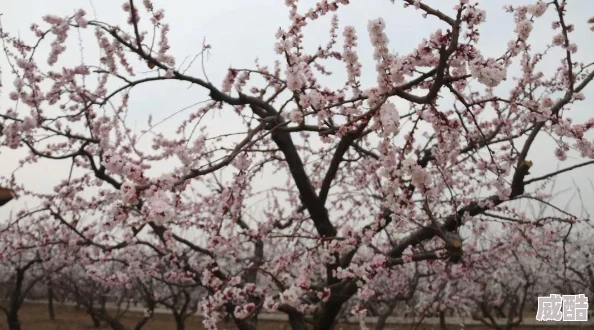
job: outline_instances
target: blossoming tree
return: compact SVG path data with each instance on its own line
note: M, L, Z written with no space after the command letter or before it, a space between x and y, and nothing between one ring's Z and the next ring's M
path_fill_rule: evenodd
M52 224L44 220L46 216L35 214L38 213L34 211L30 213L22 213L17 217L10 219L0 226L0 267L2 274L0 278L0 285L2 297L0 304L0 309L5 315L9 330L21 330L21 323L19 317L19 312L30 292L52 274L60 271L67 265L73 262L77 249L70 249L64 252L56 253L56 248L59 243L59 238L52 237L47 234L50 228L45 227ZM58 253L59 258L52 258Z
M417 263L426 275L466 269L478 248L495 249L498 245L480 244L480 233L491 229L490 222L506 219L527 232L543 232L553 220L535 228L538 219L526 215L517 201L526 198L543 202L543 187L553 177L594 163L594 147L587 134L594 126L594 118L577 124L568 117L568 109L585 98L584 91L594 77L591 64L574 60L579 49L571 34L578 28L589 28L594 22L569 22L566 17L567 1L553 0L506 8L517 25L507 47L491 58L478 48L481 26L488 14L472 0L453 1L439 10L419 0L391 1L414 14L439 22L443 27L422 39L417 48L398 54L391 52L384 18L370 18L367 31L372 44L376 81L368 87L363 85L358 35L362 33L351 26L340 27L339 13L351 0L324 0L305 10L294 0L286 0L290 21L276 32L274 48L279 59L270 66L257 63L253 69L230 68L221 85L203 76L190 75L170 47L165 13L146 0L141 3L129 0L121 7L128 17L127 24L89 19L83 9L70 16L45 15L42 24L30 26L36 38L18 37L2 29L2 41L14 82L2 86L13 103L0 111L1 147L28 151L21 161L22 169L37 162L70 162L71 172L47 194L11 181L10 187L21 198L40 199L53 235L64 236L63 247L81 247L80 262L98 279L102 268L95 265L117 253L127 267L108 278L116 286L143 276L161 277L169 283L196 283L209 292L198 306L206 327L213 329L228 314L240 329L255 329L260 311L286 312L293 329L332 329L341 313L365 317L365 302L382 292L382 277L395 278L390 292L405 295L417 268L406 264ZM134 133L125 117L136 85L178 83L208 93L208 100L195 107L174 132L155 132L151 118L144 134ZM538 136L550 135L556 141L538 149L564 160L570 154L586 159L540 176L530 176L532 150ZM85 55L83 64L61 63L60 56L72 50L66 46L71 36L96 38L101 52L94 58ZM328 43L313 50L305 48L303 28L333 13ZM543 52L534 51L531 39L533 23L552 16L552 32ZM208 124L214 113L232 117L244 128L241 132L220 132ZM347 75L338 87L323 83L332 61L340 63ZM549 55L561 61L557 69L540 72L537 65ZM148 248L156 256L154 264L141 263ZM49 55L35 50L44 42L52 43ZM562 225L582 220L566 213L561 220ZM178 162L155 174L155 169L172 159ZM139 139L152 134L152 145L147 148ZM512 231L503 231L502 241L513 242ZM498 87L505 80L512 88L501 91ZM511 74L514 63L519 67L517 74ZM212 46L206 44L198 59Z

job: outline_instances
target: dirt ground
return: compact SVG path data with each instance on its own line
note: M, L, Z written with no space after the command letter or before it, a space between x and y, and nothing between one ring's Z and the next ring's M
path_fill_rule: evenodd
M80 330L95 329L92 325L91 319L84 311L78 310L72 307L56 306L56 321L49 320L47 309L45 305L35 304L24 306L19 313L23 330ZM171 316L163 314L156 314L143 328L143 330L175 330L175 324ZM290 330L290 327L285 322L271 321L260 321L257 329L268 330ZM200 330L204 329L199 318L195 317L189 319L186 325L186 330ZM516 328L522 330L527 329L538 330L572 330L585 329L587 328L569 327L556 327L526 327ZM129 313L124 319L123 323L133 328L133 326L141 316L135 313ZM389 325L384 330L397 330L414 329L411 325ZM339 326L335 330L355 330L360 329L358 325L348 324ZM416 328L419 330L439 330L438 326L427 325ZM232 330L237 328L231 324L221 324L219 329L223 329ZM486 330L490 328L480 327L467 326L465 330ZM0 330L7 329L5 320L0 321ZM461 326L452 326L447 327L450 330L458 330ZM109 329L107 326L103 325L100 329ZM369 328L373 330L373 325L368 323Z

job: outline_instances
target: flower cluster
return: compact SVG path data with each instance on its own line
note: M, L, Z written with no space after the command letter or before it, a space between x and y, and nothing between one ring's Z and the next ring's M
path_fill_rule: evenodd
M481 83L489 87L496 87L506 78L507 74L507 70L504 66L494 59L492 58L485 59L481 57L476 59L469 63L470 72L474 78L475 78Z

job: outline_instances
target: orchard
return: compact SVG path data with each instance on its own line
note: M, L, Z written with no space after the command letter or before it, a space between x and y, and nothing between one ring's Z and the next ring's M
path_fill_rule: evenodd
M129 0L81 3L64 10L55 9L24 25L17 16L1 15L0 146L0 275L1 307L10 330L21 330L20 308L35 294L50 302L51 318L55 296L75 303L89 314L95 327L105 323L114 330L129 329L120 321L126 306L137 305L146 310L134 328L143 329L159 306L171 311L178 330L185 329L186 319L197 312L205 329L259 329L258 316L264 313L286 314L291 329L336 329L346 318L358 318L361 328L383 328L389 315L439 317L463 314L497 330L521 326L526 311L536 306L536 298L554 293L594 296L593 229L589 214L594 186L590 180L594 161L594 87L594 6L587 1L478 1L471 0L299 1L238 3L240 14L225 4L203 9L233 13L219 24L238 34L212 38L186 26L200 26L200 4ZM218 55L232 62L212 71ZM176 15L169 21L169 6Z

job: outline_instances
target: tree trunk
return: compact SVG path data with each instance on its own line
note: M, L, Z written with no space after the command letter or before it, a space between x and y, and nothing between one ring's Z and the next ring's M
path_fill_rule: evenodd
M442 311L440 312L439 313L440 329L443 330L447 330L447 328L445 316L445 312Z
M145 317L139 321L136 325L134 329L135 330L141 330L144 326L150 319L150 317Z
M176 324L176 330L185 330L185 317L177 313L174 313L174 317Z
M50 320L54 321L55 319L54 300L54 294L51 281L48 284L48 311L50 318Z
M105 319L106 323L110 326L111 329L116 330L126 330L125 326L118 320L112 318L106 317Z
M341 301L344 298L339 298L339 301L329 301L323 305L320 313L314 316L314 330L332 330L335 325L337 317L341 310L343 303L347 300Z
M100 319L94 312L92 309L93 308L89 308L88 312L92 320L94 328L100 328L101 324Z
M357 291L357 286L355 282L350 282L341 288L337 288L332 291L329 299L321 305L314 315L314 330L331 330L334 328L337 318L341 311L343 304L349 300Z
M7 316L8 330L21 330L20 321L18 317L18 310L20 309L21 291L24 279L24 271L18 268L16 272L15 284L11 295L10 302L9 310Z
M12 313L10 313L7 317L8 329L11 330L21 330L21 327L20 322L17 315Z
M254 323L251 322L251 320L243 320L237 319L233 317L235 324L239 330L255 330L257 329Z
M399 300L395 299L389 303L387 307L387 310L383 313L382 314L378 313L378 320L375 326L375 330L383 330L386 324L387 320L387 319L393 312L399 301Z
M294 313L291 313L287 316L289 316L289 322L292 330L307 330L307 325L306 327L305 321L302 315Z
M94 328L100 328L101 326L101 324L100 319L97 318L92 315L91 317L93 324Z

